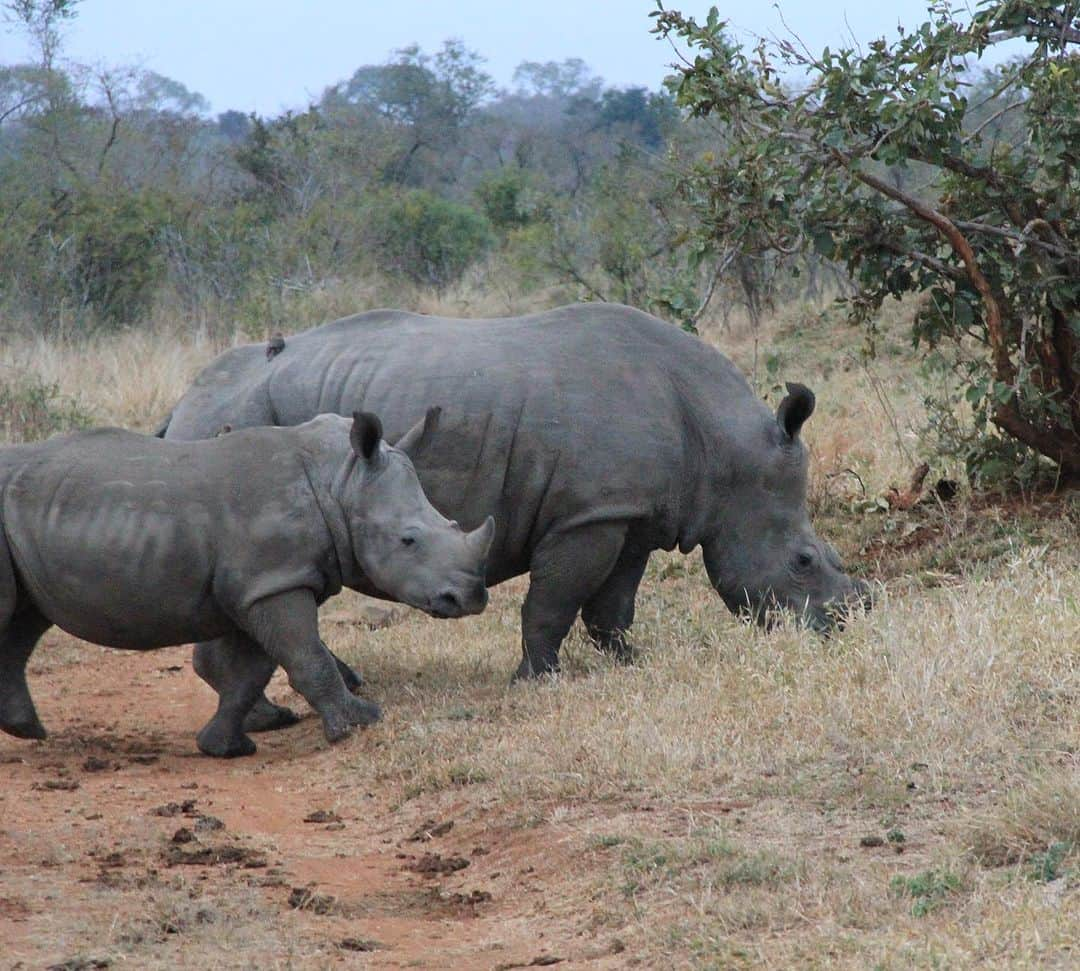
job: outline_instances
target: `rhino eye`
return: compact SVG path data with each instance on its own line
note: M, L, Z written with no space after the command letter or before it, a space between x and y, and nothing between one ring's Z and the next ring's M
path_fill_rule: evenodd
M811 567L814 561L814 557L812 553L804 551L796 554L796 566L800 569L805 570Z
M403 536L401 539L402 545L407 547L415 545L415 538L411 536Z

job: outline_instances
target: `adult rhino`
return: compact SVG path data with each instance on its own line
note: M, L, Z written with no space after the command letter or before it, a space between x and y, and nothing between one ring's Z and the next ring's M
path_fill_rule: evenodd
M239 346L225 352L202 371L157 434L173 440L213 437L224 425L295 425L318 413L377 408L392 431L402 429L421 401L443 406L443 434L413 458L423 486L438 507L468 526L493 512L498 525L486 575L489 586L530 571L532 581L522 609L523 658L515 676L528 677L556 670L561 643L579 612L597 645L626 658L637 589L652 550L678 548L686 554L700 544L710 580L730 609L763 615L767 605L789 606L817 628L829 628L840 609L863 593L844 573L835 552L814 533L806 510L807 455L798 433L815 406L810 390L793 383L775 415L756 397L738 369L718 351L655 317L622 305L589 303L521 317L469 321L383 309L344 318L287 338L270 356L264 345Z
M197 736L198 748L214 757L250 754L256 747L245 733L245 718L257 701L279 724L291 719L265 699L264 688L278 663L284 667L293 686L321 716L326 737L332 742L380 717L379 708L349 694L334 659L318 638L316 606L345 586L375 585L385 593L438 616L458 616L483 610L487 600L483 565L495 528L490 518L471 535L436 512L423 492L407 453L432 433L438 416L435 410L392 448L384 442L378 418L358 413L352 421L328 414L296 428L255 428L203 443L166 442L116 429L105 429L0 449L0 729L23 739L46 736L27 687L25 667L39 637L52 625L100 645L141 650L196 641L196 669L219 692L219 710Z

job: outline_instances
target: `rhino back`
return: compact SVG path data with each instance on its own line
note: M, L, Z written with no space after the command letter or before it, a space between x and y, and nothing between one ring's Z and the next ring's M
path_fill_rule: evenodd
M472 321L381 311L343 319L288 339L283 353L269 365L266 387L277 422L294 425L322 412L376 411L393 441L434 404L444 408L439 434L415 464L435 508L473 528L490 512L498 522L492 581L523 571L536 542L551 529L608 519L638 520L655 545L670 546L680 539L701 500L703 451L720 414L759 407L740 373L722 355L669 324L625 306L587 304L524 317Z
M4 478L2 524L20 579L38 608L54 623L87 640L118 647L148 648L218 636L231 627L232 606L267 582L288 569L303 574L305 564L296 562L298 522L303 526L312 504L304 498L306 479L293 490L256 478L250 452L273 457L264 443L226 442L168 443L113 429L59 437L23 452L19 466ZM267 569L260 570L256 561L265 558Z
M219 434L226 425L236 428L275 424L265 386L268 377L265 345L245 345L226 350L198 374L192 385L159 431L157 436L180 441L191 441L212 438Z

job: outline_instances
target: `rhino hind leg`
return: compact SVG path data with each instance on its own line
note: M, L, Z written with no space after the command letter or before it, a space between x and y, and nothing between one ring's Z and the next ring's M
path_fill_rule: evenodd
M363 680L361 675L353 668L344 662L325 645L325 643L321 642L326 650L333 658L347 690L351 693L356 694L363 687Z
M233 666L231 638L221 638L216 640L196 644L193 655L193 666L196 673L220 695L223 689L227 688L233 675ZM260 733L295 725L301 717L289 707L276 704L267 697L264 691L260 691L259 695L244 719L243 731L247 733Z
M25 669L28 660L41 636L52 624L34 608L21 610L8 617L7 624L0 631L0 730L19 738L28 739L44 739L47 733L38 716L27 685Z
M566 532L548 534L538 546L531 559L530 585L522 610L523 658L514 676L515 681L555 673L559 668L559 650L580 609L598 593L617 562L625 540L627 526L623 521L593 524Z
M285 669L291 685L302 695L321 717L326 738L331 742L337 742L350 734L354 727L371 725L382 717L378 706L359 699L347 690L336 660L318 637L317 606L311 591L298 589L260 600L249 609L246 627L270 658Z
M256 734L283 729L296 724L300 721L300 715L291 708L273 702L263 692L245 717L243 726L245 732Z
M257 644L245 635L238 633L228 638L209 643L212 649L197 645L195 663L196 672L219 693L219 706L213 717L197 736L197 747L206 755L228 758L253 754L257 747L246 733L246 717L261 696L277 665Z
M600 650L613 656L622 663L633 662L635 652L627 636L634 619L636 595L648 561L649 551L632 548L629 544L622 552L613 570L598 590L582 607L581 616L590 637Z

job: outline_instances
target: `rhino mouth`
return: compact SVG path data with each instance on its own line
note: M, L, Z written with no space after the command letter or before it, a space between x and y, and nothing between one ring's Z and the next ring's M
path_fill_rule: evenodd
M432 598L423 609L430 615L438 619L454 619L482 612L486 606L488 599L486 587L482 583L478 583L475 589L466 593L453 590L447 590Z
M785 617L794 617L800 625L818 634L826 637L842 629L855 608L853 604L842 601L833 602L823 605L785 602L772 595L751 599L744 595L744 599L728 605L738 617L769 632L773 631L783 625Z

